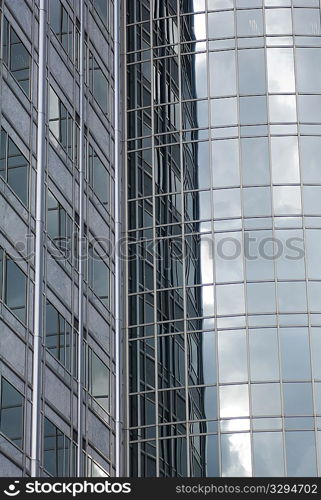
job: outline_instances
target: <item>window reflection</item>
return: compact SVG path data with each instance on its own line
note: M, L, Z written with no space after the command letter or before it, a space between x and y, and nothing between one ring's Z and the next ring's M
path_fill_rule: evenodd
M23 438L24 430L23 432L24 408L24 396L19 392L8 382L3 377L1 380L1 395L0 418L0 429L2 433L20 448L23 448Z
M249 414L248 385L234 385L230 386L220 386L220 417L223 418L239 417L248 416Z
M209 54L210 73L211 71L210 80L210 93L213 97L217 96L236 95L236 66L235 51L226 51L224 52L213 52Z
M221 444L222 466L222 477L250 477L252 472L251 461L251 453L250 434L239 434L225 434L221 435Z
M23 202L25 206L28 206L29 190L29 163L18 147L4 129L1 129L0 142L0 175L8 184L21 201Z
M284 477L284 464L283 443L282 434L269 432L267 433L254 433L253 436L254 469L255 476L260 477Z
M246 381L248 377L247 370L247 355L246 336L245 331L233 331L219 332L218 339L218 352L219 374L220 382L224 383L235 382L242 382Z
M316 453L315 436L314 432L305 431L307 432L286 432L285 440L286 444L287 472L289 477L297 477L316 476Z
M283 383L284 405L285 415L288 416L311 415L313 412L312 391L312 387L311 383L302 383L297 382L293 383Z
M238 10L237 13L237 32L238 36L259 36L263 35L263 18L261 10Z
M259 417L276 416L281 415L281 393L279 384L273 384L252 384L251 387L252 411L253 416Z
M280 328L280 335L281 360L282 368L282 375L285 380L306 380L311 378L310 357L308 328Z
M239 88L241 95L244 94L252 95L265 93L265 68L264 49L248 49L246 50L239 50L238 54L239 74Z
M281 8L277 9L265 9L266 31L266 35L275 35L279 34L284 35L292 33L292 24L291 9L284 9Z
M267 52L268 82L269 92L295 92L294 69L293 49L285 48L268 48Z
M277 329L269 329L251 329L249 332L250 362L251 379L256 381L275 380L279 379L278 341Z

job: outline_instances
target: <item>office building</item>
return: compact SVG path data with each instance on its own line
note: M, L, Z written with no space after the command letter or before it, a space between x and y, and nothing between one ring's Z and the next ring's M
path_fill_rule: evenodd
M0 277L0 476L116 476L147 477L318 476L321 472L321 274L319 263L321 232L321 12L318 0L1 0L1 22Z

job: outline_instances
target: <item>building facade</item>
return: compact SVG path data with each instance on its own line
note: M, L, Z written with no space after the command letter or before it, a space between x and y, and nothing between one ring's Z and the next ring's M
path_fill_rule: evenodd
M129 379L129 474L136 476L317 476L320 472L320 335L321 289L318 259L320 244L320 207L321 59L320 0L245 0L145 1L127 2L127 72L128 266L129 294L127 303Z
M319 263L321 240L321 8L317 0L1 0L0 124L1 128L0 167L0 476L118 476L147 477L316 476L321 474L321 274Z
M115 475L117 470L116 419L116 390L115 259L111 250L114 246L117 216L115 208L115 150L115 66L114 10L118 9L118 2L59 0L1 1L1 180L1 325L1 396L0 421L1 439L0 470L2 476L42 475L65 476L83 475L94 476Z

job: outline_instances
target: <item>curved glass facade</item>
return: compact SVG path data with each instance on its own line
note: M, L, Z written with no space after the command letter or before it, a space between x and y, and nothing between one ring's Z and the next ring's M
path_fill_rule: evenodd
M321 274L319 262L321 235L321 35L319 0L139 0L127 2L128 229L128 295L127 316L129 377L130 455L130 475L141 476L317 476L321 470L321 368Z

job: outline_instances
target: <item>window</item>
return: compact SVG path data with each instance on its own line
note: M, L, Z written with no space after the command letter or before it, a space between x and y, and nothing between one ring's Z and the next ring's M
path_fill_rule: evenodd
M1 128L0 143L0 176L5 180L26 207L28 204L28 187L29 165L27 160L5 130Z
M74 25L72 20L63 6L60 0L50 0L50 21L51 27L56 36L71 60L74 60L74 39L73 35L74 29ZM76 33L78 38L78 31L77 33Z
M45 337L46 347L51 354L65 366L68 371L71 371L72 355L72 343L73 341L73 374L76 375L77 356L76 337L75 333L72 340L72 327L56 309L56 308L47 301L46 308L46 339Z
M296 432L286 432L285 445L286 443L287 469L288 477L312 477L317 475L316 462L316 452L315 433L311 431L298 431Z
M109 203L110 195L110 176L108 171L94 150L90 145L89 148L89 183L95 193L102 203L106 205Z
M247 361L246 338L245 331L241 330L239 331L228 331L219 332L218 341L219 376L221 383L240 382L247 381L248 376L247 371Z
M221 439L221 457L222 477L248 477L252 475L251 441L250 433L236 433L232 434L222 434Z
M267 35L279 35L277 34L283 35L292 34L292 28L291 9L269 9L265 11L266 21L266 31Z
M209 38L225 38L234 36L234 12L219 12L217 13L208 13L208 28Z
M294 66L293 49L287 48L267 48L268 85L270 92L294 92L295 90Z
M263 35L263 21L262 10L237 10L237 28L238 36L259 36Z
M45 417L44 420L44 468L49 474L55 477L69 477L74 476L75 472L76 456L76 448L74 444L71 444L71 440L57 427Z
M221 418L230 418L248 416L249 412L248 385L230 385L225 386L220 386L220 414Z
M88 378L88 388L89 392L96 401L103 407L106 412L110 412L110 371L100 358L89 348L89 355Z
M67 259L71 262L72 260L72 235L73 225L71 217L67 213L66 211L53 195L48 190L47 201L47 228L48 234L65 257Z
M239 84L240 94L249 95L265 93L265 68L264 49L251 49L249 50L239 50L238 54L239 68ZM223 82L225 78L222 76Z
M309 93L319 93L321 90L321 82L320 84L321 72L320 68L321 60L321 49L317 48L298 48L296 53L297 71L297 80L298 92ZM318 13L318 17L320 18L320 13ZM304 8L299 10L305 10Z
M11 258L5 254L5 253L0 247L0 283L1 285L0 296L4 301L7 306L21 321L25 322L26 318L27 290L27 277L23 272Z
M253 436L254 472L256 477L280 477L284 476L284 463L282 433L278 432L263 432L259 433L254 433Z
M269 163L269 151L267 138L241 138L241 154L243 178L243 184L248 186L265 185L270 184Z
M97 464L92 458L88 456L87 459L87 477L108 477L108 475L104 470L104 469Z
M95 9L107 27L109 26L110 12L109 13L110 5L110 1L108 0L92 0L93 5Z
M0 419L0 431L19 447L23 448L23 431L24 409L24 396L19 392L8 382L3 377L1 380L1 396Z
M110 269L91 246L89 250L88 271L88 277L89 285L93 291L100 299L104 303L107 308L109 304L110 294L109 286L110 287Z
M273 383L268 383L264 384L251 384L252 415L257 417L276 416L281 415L281 400L280 385Z
M249 333L250 365L251 379L256 381L275 380L279 380L279 367L277 329L251 329Z
M108 111L109 88L109 84L107 79L99 65L96 59L90 51L89 56L89 87L95 99L101 108L105 115Z
M73 128L73 119L71 114L69 113L64 105L52 88L50 86L49 99L49 128L52 133L56 139L61 145L71 159L73 159L73 149L74 143ZM75 144L75 160L77 157L77 144Z
M4 18L3 39L3 59L12 74L28 97L30 92L30 79L31 57L21 40L9 23L6 18Z
M236 95L236 64L235 51L227 51L223 52L218 52L210 53L210 64L209 64L211 72L210 83L210 94L214 97L219 96L232 95Z
M311 377L310 354L309 339L309 333L307 328L280 328L280 339L281 361L283 379L292 381L301 380L309 380Z
M255 96L251 97L240 97L240 121L241 125L251 125L262 124L267 123L267 105L265 96Z

